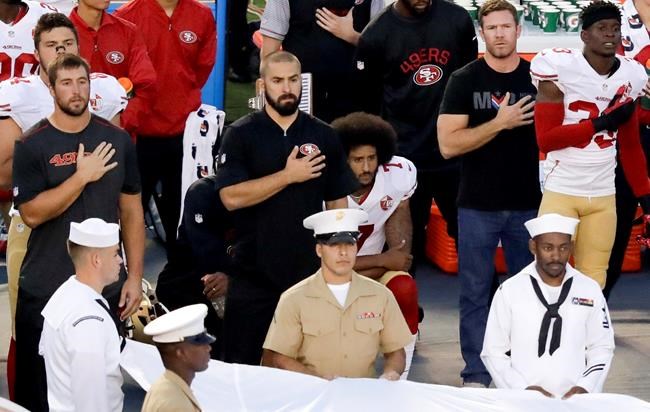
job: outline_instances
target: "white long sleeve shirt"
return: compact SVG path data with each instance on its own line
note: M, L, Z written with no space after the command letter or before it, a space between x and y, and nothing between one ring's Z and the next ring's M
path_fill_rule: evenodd
M114 322L107 311L96 301L99 300L108 307L103 297L90 287L80 282L73 275L55 292L42 312L44 323L38 352L44 357L46 369L49 407L51 411L90 411L97 412L122 411L123 395L121 388L123 380L119 366L121 341Z
M573 386L580 386L592 393L601 391L611 364L614 348L614 335L605 299L597 283L568 265L563 284L570 278L574 279L568 297L558 309L563 321L560 347L550 356L548 348L551 339L552 323L549 332L545 351L542 356L538 357L538 340L541 325L546 309L535 293L529 276L536 278L543 294L549 304L557 303L557 297L541 279L533 262L519 273L503 283L494 296L488 319L481 358L498 388L523 389L532 385L540 386L560 398Z

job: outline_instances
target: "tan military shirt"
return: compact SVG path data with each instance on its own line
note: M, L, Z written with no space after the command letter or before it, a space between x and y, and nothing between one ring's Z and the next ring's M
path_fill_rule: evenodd
M376 377L374 363L378 353L389 353L405 347L413 337L391 292L385 286L354 272L344 307L341 306L328 287L320 271L297 284L283 293L277 307L263 347L295 359L319 375L331 375L345 377Z
M165 370L164 374L152 385L145 398L144 403L142 408L142 412L176 412L180 411L195 412L201 412L200 407L190 388L184 380L173 372L169 370Z

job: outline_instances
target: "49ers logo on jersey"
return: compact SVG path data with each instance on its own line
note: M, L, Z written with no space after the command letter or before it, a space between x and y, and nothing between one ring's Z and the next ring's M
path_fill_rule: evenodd
M57 167L70 165L76 163L77 152L70 152L62 154L55 154L50 158L49 163Z
M179 33L179 37L181 41L188 44L195 43L197 40L197 36L194 32L187 30Z
M124 56L121 52L117 51L112 51L106 54L106 59L109 63L114 64L119 64L123 62L124 60Z
M300 146L299 151L302 155L306 156L311 154L319 150L318 146L312 143L307 143Z
M386 211L390 209L393 205L393 198L387 195L380 200L380 206L382 210Z
M441 68L435 65L428 64L420 67L416 72L413 77L413 81L419 86L428 86L437 83L442 77L443 73Z

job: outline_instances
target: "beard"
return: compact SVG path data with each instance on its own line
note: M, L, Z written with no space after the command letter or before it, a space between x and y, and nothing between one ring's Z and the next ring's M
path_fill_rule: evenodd
M88 107L88 99L84 99L83 97L81 98L86 104L82 104L77 107L70 103L63 102L57 98L56 103L60 110L66 114L73 117L78 117L84 114Z
M265 90L265 96L267 104L273 108L279 115L284 117L294 115L298 109L300 101L300 97L290 93L281 95L275 100L272 99L269 94ZM286 100L285 101L281 103L282 100ZM291 97L291 100L287 99Z

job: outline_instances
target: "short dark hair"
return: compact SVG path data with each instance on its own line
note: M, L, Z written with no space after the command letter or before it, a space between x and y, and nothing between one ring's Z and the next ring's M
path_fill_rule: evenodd
M621 23L621 13L619 9L615 4L608 1L602 1L598 0L591 3L591 4L582 10L579 16L582 26L582 30L587 30L590 26L599 21L605 19L614 19Z
M280 50L271 53L263 58L261 63L260 72L260 77L264 77L264 75L267 69L269 64L274 63L286 62L290 62L294 63L298 65L299 72L301 72L301 64L298 58L293 54L289 52Z
M76 243L69 240L67 240L67 247L68 253L74 265L81 263L81 258L84 254L84 253L96 248L87 247Z
M55 60L50 63L47 69L48 79L51 86L54 87L55 84L58 77L58 71L65 69L75 69L81 67L85 69L87 77L89 80L90 68L87 62L79 56L69 53L65 53L57 56Z
M48 32L56 28L62 27L70 29L73 33L78 44L78 34L74 25L66 15L62 13L46 13L40 17L34 29L34 42L35 50L38 50L38 46L40 42L42 33L44 32Z
M519 25L519 22L517 16L517 12L515 8L509 1L505 0L488 0L479 8L478 15L478 19L479 27L482 27L483 17L493 12L506 10L511 13L516 24Z
M368 145L376 147L378 162L381 165L390 161L396 151L396 144L397 136L395 131L391 125L385 120L378 116L362 112L356 112L337 119L333 121L331 125L337 133L347 156L352 149L358 146Z

